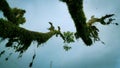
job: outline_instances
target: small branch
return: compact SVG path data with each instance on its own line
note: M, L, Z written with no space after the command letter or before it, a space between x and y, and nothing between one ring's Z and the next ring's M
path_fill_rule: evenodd
M95 23L98 22L102 24L103 25L107 25L111 24L113 20L116 20L111 18L111 17L115 15L113 14L110 14L103 16L100 18L95 18L94 15L90 17L92 18L87 22L87 26L91 26ZM108 19L108 21L106 23L105 20Z
M93 42L98 41L100 41L99 34L98 36L99 32L98 34L99 30L95 25L94 27L94 23L98 23L98 22L103 25L107 25L111 24L113 20L116 20L111 18L111 17L115 15L113 14L109 14L104 16L103 16L100 18L95 18L94 15L90 17L92 18L87 22L87 26L89 31L89 36L95 41ZM106 21L106 19L107 19L107 20Z

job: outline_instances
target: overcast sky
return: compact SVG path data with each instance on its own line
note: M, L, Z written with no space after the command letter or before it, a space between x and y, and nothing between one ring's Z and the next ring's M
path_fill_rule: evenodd
M10 57L10 58L6 63L5 59L8 53L14 50L10 49L9 49L7 53L0 58L0 68L29 68L28 66L32 59L32 57L34 53L35 50L37 54L32 68L50 68L50 63L52 60L52 68L120 68L120 52L119 54L120 46L120 26L111 25L107 26L103 26L99 24L95 24L100 30L100 36L101 40L105 42L105 45L100 42L96 42L91 46L89 47L85 46L81 39L76 41L76 42L68 45L72 46L72 49L67 52L63 49L63 41L61 38L57 37L53 37L48 41L44 44L40 45L42 46L38 48L37 49L35 44L31 44L31 46L24 54L22 58L18 59L17 58L18 53L16 53ZM26 10L26 14L25 15L27 22L23 25L20 26L23 27L27 29L36 31L41 32L45 32L49 31L46 29L49 28L50 25L48 23L49 21L53 23L56 27L59 26L60 26L62 31L71 31L75 32L75 29L74 24L68 12L66 4L57 0L23 0L7 0L9 3L11 7L17 7L22 8ZM119 9L120 4L120 0L84 0L84 9L87 19L88 19L93 15L95 15L95 17L100 17L106 14L115 13L113 14L117 14L113 17L116 18L116 21L113 21L120 24L120 7ZM6 44L3 42L1 43L0 44L0 51L4 50L4 48L2 45ZM2 15L1 12L0 15Z

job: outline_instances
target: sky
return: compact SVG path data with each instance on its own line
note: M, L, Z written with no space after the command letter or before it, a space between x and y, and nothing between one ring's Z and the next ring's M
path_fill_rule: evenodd
M119 31L120 33L120 27L114 25L104 26L98 23L94 24L100 29L100 31L99 35L101 39L101 40L105 42L105 45L100 42L96 42L91 46L89 47L85 46L85 45L81 39L78 40L77 39L75 43L68 44L73 47L72 48L72 49L66 52L63 48L64 42L63 44L63 40L59 37L56 37L54 36L47 41L47 42L43 44L38 48L36 48L36 43L32 43L28 50L24 53L22 58L18 59L17 60L18 53L16 53L10 57L8 61L5 61L5 59L11 51L12 53L13 51L13 49L8 49L4 47L5 43L5 42L0 43L0 51L1 51L5 49L9 50L0 58L0 68L29 68L28 66L32 59L34 52L37 54L32 68L50 68L50 63L52 60L52 68L120 68L120 52L119 54L120 45L119 47L120 41L120 36ZM75 32L75 28L73 20L72 21L71 17L68 12L66 4L57 0L28 0L30 1L26 0L22 1L23 0L7 0L9 3L11 7L18 7L26 10L26 14L25 15L27 22L23 25L20 26L33 31L43 32L47 32L48 31L47 28L49 28L50 24L49 26L48 22L52 22L55 27L59 26L61 27L61 31L70 31ZM95 17L100 17L105 15L106 14L114 13L115 14L114 18L117 19L113 22L117 23L116 22L120 24L120 7L119 9L120 4L120 0L84 0L84 10L88 21L92 15L95 15ZM2 17L2 13L0 11L0 17Z

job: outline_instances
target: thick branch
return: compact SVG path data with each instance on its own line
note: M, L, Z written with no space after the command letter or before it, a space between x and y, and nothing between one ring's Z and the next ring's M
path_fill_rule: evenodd
M55 30L50 31L50 32L45 33L30 31L25 29L17 26L9 22L2 19L0 19L0 37L5 38L9 38L9 40L7 44L6 45L7 47L16 47L14 48L18 51L23 51L27 49L30 45L32 41L37 41L39 45L40 44L45 43L47 40L48 42L48 38L49 40L53 35L61 33L59 31ZM14 46L13 45L13 43L16 42L19 44Z
M74 22L76 29L75 37L78 38L82 38L82 39L86 45L91 45L92 43L92 41L90 37L89 36L89 32L87 28L86 22L86 18L83 10L83 0L59 0L65 2L66 3L70 14Z
M27 50L27 49L30 45L32 41L37 41L38 45L39 45L46 42L47 41L54 35L57 34L55 35L60 35L63 39L64 41L64 37L60 31L60 27L58 27L58 30L55 30L54 27L51 22L48 23L52 26L48 29L51 31L45 33L32 31L27 30L23 28L19 27L19 24L23 24L25 22L25 18L23 16L25 12L26 11L21 9L15 8L11 8L7 2L6 0L0 0L0 9L3 13L3 14L7 19L7 20L0 18L0 37L2 37L4 39L8 38L8 43L7 41L6 47L12 47L17 51L23 52L23 51ZM17 42L17 44L14 43Z

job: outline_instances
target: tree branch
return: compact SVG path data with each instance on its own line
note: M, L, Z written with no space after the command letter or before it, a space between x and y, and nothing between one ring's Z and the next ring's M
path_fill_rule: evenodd
M58 34L60 34L60 31L56 30L53 30L49 32L44 33L40 32L30 31L23 28L17 26L9 22L4 20L5 19L0 19L0 37L5 38L9 38L9 40L7 44L5 45L8 47L13 47L17 50L15 51L23 51L27 50L27 49L30 45L32 41L37 41L38 42L38 46L39 45L46 42L46 40L47 42L49 38L50 39L53 35ZM19 44L14 46L15 45L13 45L15 41L16 42Z
M7 20L0 18L0 37L2 37L4 39L8 38L9 39L6 45L6 47L13 47L16 51L20 52L18 51L22 52L26 50L27 50L27 49L30 45L32 41L37 41L38 45L39 45L46 42L49 39L54 35L57 34L55 35L60 35L64 40L64 37L62 37L62 33L60 31L60 26L57 31L56 29L55 31L54 27L50 21L49 24L51 25L49 29L50 31L45 33L32 31L24 29L24 28L19 27L19 24L23 24L25 22L25 18L23 16L25 12L26 11L21 9L15 8L10 8L10 7L6 0L0 0L0 9L3 13L4 15L7 19ZM16 46L14 42L17 42L17 44Z

